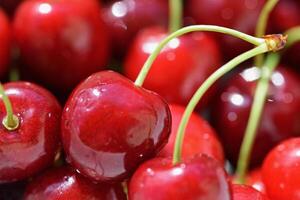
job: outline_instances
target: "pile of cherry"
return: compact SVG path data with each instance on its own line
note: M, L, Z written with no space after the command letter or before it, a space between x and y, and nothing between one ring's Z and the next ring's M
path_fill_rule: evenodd
M279 67L273 72L266 102L251 155L250 170L244 185L234 183L233 176L253 99L256 83L260 76L259 69L248 62L214 85L197 105L197 112L193 113L185 133L181 163L173 164L172 159L176 133L187 103L204 80L228 60L250 48L248 44L232 37L208 33L191 33L172 40L156 59L142 87L136 86L134 81L146 60L160 41L167 35L168 0L121 0L117 1L75 0L2 0L0 4L0 74L6 94L11 104L14 123L7 125L7 103L0 100L0 181L0 200L25 200L85 200L96 199L169 200L194 199L217 200L300 200L300 76L297 71L300 61L299 43L285 51ZM184 24L211 24L228 27L253 35L258 16L265 1L233 0L185 0L184 5ZM300 24L300 0L281 0L272 13L269 21L268 31L280 33ZM108 66L113 66L109 72Z

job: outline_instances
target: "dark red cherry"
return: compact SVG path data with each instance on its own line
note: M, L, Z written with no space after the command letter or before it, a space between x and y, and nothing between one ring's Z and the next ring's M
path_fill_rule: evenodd
M187 0L186 4L187 6L186 11L186 15L191 17L194 19L196 24L209 24L223 26L241 31L253 35L258 17L265 0L257 0L253 1L249 0L220 0L216 1L206 0ZM219 38L223 53L227 58L233 57L243 52L252 46L238 39L234 38L230 36L221 36L221 34Z
M125 200L126 196L120 183L115 185L99 184L94 184L89 180L68 167L60 167L62 168L54 169L48 171L36 178L27 186L26 191L24 196L24 200L88 200L97 199L102 200Z
M244 185L233 184L232 186L233 194L233 200L269 200L269 198L268 197L257 190L250 186Z
M182 105L186 105L192 96L204 80L219 67L221 66L220 55L218 47L215 41L207 35L203 33L193 33L182 37L171 40L154 62L148 76L145 81L144 86L146 88L154 91L163 96L168 102ZM124 71L126 76L133 80L136 78L141 68L148 57L167 34L163 28L158 27L154 27L143 31L137 36L127 56L124 67ZM211 90L200 103L200 107L204 107L208 102L214 90Z
M95 181L121 181L130 176L138 166L142 162L156 155L166 143L170 133L171 123L171 115L168 106L162 98L156 94L152 92L136 86L131 81L115 72L109 71L104 71L92 75L83 82L74 90L65 106L62 118L62 138L68 162L86 176Z
M183 200L181 199L190 200L198 199L201 200L227 200L231 199L231 194L230 185L228 181L226 173L220 163L213 159L205 155L198 155L193 158L186 160L181 163L174 165L172 164L172 160L167 158L156 158L143 163L134 174L129 185L129 199L134 200L150 200L154 199L159 200Z
M276 146L267 156L263 163L262 171L262 175L266 188L268 196L273 200L294 199L296 200L300 198L300 138L293 138L285 141Z
M103 18L107 25L109 31L112 38L113 51L117 56L122 57L127 51L128 47L131 43L136 34L142 29L149 26L157 25L166 26L168 21L168 0L117 0L111 3L104 8Z
M2 79L6 72L7 72L10 59L11 41L11 28L7 17L1 8L0 9L0 76Z
M223 164L224 162L224 154L222 146L213 128L200 116L195 113L193 113L190 119L184 135L184 141L182 149L182 157L184 160L194 156L197 154L206 154L215 159L219 161ZM172 117L172 131L167 145L163 148L159 154L159 156L166 157L172 157L174 149L174 145L177 133L178 127L180 123L183 114L186 108L178 105L172 104L169 106L171 111Z
M14 20L14 32L17 44L20 49L21 57L26 67L22 70L29 74L37 81L53 89L65 92L70 90L80 81L98 70L103 69L106 64L108 57L108 39L105 26L101 19L101 9L97 0L36 0L29 0L22 3L16 13Z
M300 86L300 79L298 75L288 69L284 66L279 66L276 71L272 74L270 85L266 102L260 122L256 138L251 156L251 165L254 166L260 164L269 150L281 141L287 138L300 134ZM256 88L256 82L260 76L260 72L258 68L252 67L243 70L242 72L235 75L229 80L225 87L218 96L213 108L214 110L212 117L215 127L221 138L228 159L234 163L237 161L241 144L245 130L253 100L253 96Z
M6 94L7 94L12 104L14 114L18 117L20 124L18 128L13 131L8 131L1 123L0 130L0 183L11 182L27 178L35 174L50 165L54 162L54 158L58 150L59 144L59 140L61 108L54 96L46 90L34 84L26 82L12 82L4 85ZM6 115L6 111L2 99L0 102L0 120L1 122Z

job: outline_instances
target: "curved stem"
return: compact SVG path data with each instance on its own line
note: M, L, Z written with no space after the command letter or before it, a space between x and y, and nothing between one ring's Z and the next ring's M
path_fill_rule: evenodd
M265 43L265 39L261 38L257 38L247 34L231 29L223 27L211 25L196 25L192 26L188 26L178 30L175 32L166 37L165 39L161 41L152 53L148 58L141 70L134 84L141 87L154 61L160 52L168 43L170 41L175 38L190 32L201 31L215 32L222 33L236 37L248 42L252 44L257 46L263 43Z
M300 26L295 26L297 27L294 27L285 32L286 35L288 35L288 39L286 44L287 48L298 42L300 42Z
M280 58L279 54L275 53L269 53L265 63L261 69L261 77L257 84L253 102L250 114L245 133L240 151L236 174L237 176L237 181L240 183L244 183L247 170L249 163L251 152L259 123L265 102L267 97L267 93L269 85L269 81L271 77L273 71L278 64L279 64Z
M19 120L13 113L13 111L11 103L8 97L5 93L4 89L1 83L0 84L0 93L2 97L5 107L6 111L6 115L3 119L2 123L7 130L14 130L18 128L19 124Z
M236 57L221 67L210 76L209 77L199 88L194 95L187 106L180 123L177 133L174 149L173 160L173 164L178 164L181 160L181 154L184 135L185 130L190 117L197 104L206 91L212 86L214 82L238 65L246 60L251 58L259 54L269 51L269 49L266 43L264 43Z
M182 11L183 9L182 0L169 0L169 32L171 33L181 28L182 24Z
M262 37L266 32L267 23L269 18L269 16L271 12L274 8L278 2L280 0L268 0L265 4L262 10L258 19L257 25L256 27L255 36L258 37ZM256 55L254 62L255 66L261 66L263 63L264 57L265 56L261 54L257 56Z

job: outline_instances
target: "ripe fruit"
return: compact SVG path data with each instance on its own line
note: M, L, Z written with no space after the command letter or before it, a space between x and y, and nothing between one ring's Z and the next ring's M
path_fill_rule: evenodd
M261 169L259 168L254 170L253 170L248 173L247 175L245 184L250 186L254 188L264 194L266 194L265 184L263 182L262 178Z
M3 78L3 77L7 71L10 58L11 42L11 28L8 19L2 9L0 8L0 50L0 77Z
M244 185L240 185L234 184L232 185L233 195L233 200L269 200L269 198L265 195L256 190L250 186Z
M20 121L19 127L13 131L7 130L1 123L0 131L0 183L11 182L23 179L30 177L53 163L56 152L57 153L59 145L59 139L61 108L54 96L44 89L31 83L25 82L13 82L4 85L5 90L12 104L14 113ZM6 112L2 99L0 102L0 122L6 116Z
M171 123L171 115L167 104L156 94L152 92L136 86L131 81L115 72L109 71L104 71L92 75L83 82L74 90L65 106L62 118L62 138L68 162L77 169L84 175L95 181L122 181L130 176L140 163L156 155L166 143L170 133Z

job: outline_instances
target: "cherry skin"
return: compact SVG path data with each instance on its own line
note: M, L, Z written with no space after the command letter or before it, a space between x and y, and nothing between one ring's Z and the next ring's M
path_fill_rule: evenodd
M101 11L98 0L87 0L83 1L77 0L29 0L22 3L16 13L13 25L16 42L20 49L21 57L26 66L23 70L37 81L52 89L64 92L71 90L79 82L91 74L104 68L108 58L108 37L105 26L101 19Z
M184 141L182 149L182 159L184 160L197 154L206 154L211 157L219 161L224 165L224 154L222 146L214 130L208 123L208 122L203 119L195 113L193 113L190 119L184 135ZM163 148L159 154L159 156L166 157L171 157L173 154L175 141L177 133L178 127L180 123L182 116L186 108L178 105L172 104L169 107L171 111L172 117L172 129L167 145Z
M1 8L0 9L0 51L0 77L3 78L3 77L8 70L8 66L10 58L11 42L11 29L8 18L7 17Z
M254 188L264 194L266 194L265 184L263 183L261 169L259 168L257 169L255 169L251 171L247 174L245 184L250 186Z
M300 149L300 138L293 138L282 142L274 148L269 153L263 163L262 172L263 181L264 181L268 195L272 200L295 199L295 200L300 198L300 159L299 155Z
M255 189L250 186L244 185L233 184L232 186L233 194L233 200L269 200L269 198L265 195L261 193Z
M271 78L267 99L260 122L255 140L251 158L251 166L256 166L261 163L268 151L282 140L300 134L300 115L299 117L300 107L300 79L298 75L280 65L273 74ZM219 94L213 108L214 110L212 115L213 123L220 136L222 142L228 159L235 164L237 161L240 147L248 119L256 86L256 82L259 77L259 71L257 67L245 68L242 72L231 77L224 89Z
M186 11L186 15L193 18L196 24L210 24L222 26L235 29L253 35L258 17L265 0L250 1L248 0L220 0L216 1L206 0L187 0L186 4L187 6ZM220 35L219 40L220 41L223 53L225 55L226 59L231 58L251 48L251 45L238 39L228 36L224 36Z
M171 123L171 115L168 106L162 98L156 94L140 87L135 86L133 82L113 71L103 71L92 75L83 82L74 90L66 104L63 112L62 121L62 138L67 159L67 161L84 175L95 181L105 181L109 182L122 181L130 176L138 166L142 162L156 155L167 142L170 133Z
M205 200L227 200L231 199L231 192L229 183L225 172L219 162L203 154L204 155L198 155L191 159L186 160L181 163L174 165L172 164L172 160L168 158L156 158L143 163L134 174L129 185L129 199L133 200L137 200L141 199L146 200L154 199L159 200L165 200L169 199L176 200L183 200L181 199L190 200L194 199Z
M27 186L26 191L24 196L24 200L77 200L75 199L82 200L100 199L103 200L125 200L126 196L121 185L121 184L112 185L100 184L94 184L88 179L77 173L69 167L62 167L57 169L53 169L48 171L36 178Z
M168 22L168 0L118 0L112 2L105 7L103 14L103 18L107 25L109 31L112 38L113 51L117 57L123 57L136 34L141 30L146 27L156 25L166 26Z
M172 40L156 59L144 83L144 87L154 91L163 96L169 103L173 103L181 105L186 105L192 96L204 80L218 68L221 66L219 49L215 41L205 33L192 33ZM167 33L162 27L153 27L143 31L137 36L129 52L125 61L124 68L125 75L131 79L135 79L144 63L154 49L163 38L166 37ZM204 107L207 103L212 95L214 90L211 90L200 103L200 107Z
M13 82L4 85L5 91L9 98L12 104L14 114L18 117L20 124L16 130L12 131L7 130L1 123L0 131L0 183L11 182L27 178L33 175L52 164L59 147L59 140L61 108L54 96L46 90L34 84L26 82ZM1 99L0 104L0 120L1 122L6 115L6 111L3 103Z

